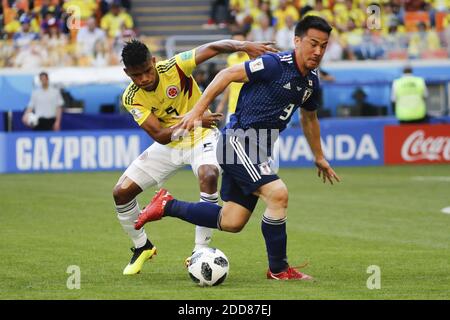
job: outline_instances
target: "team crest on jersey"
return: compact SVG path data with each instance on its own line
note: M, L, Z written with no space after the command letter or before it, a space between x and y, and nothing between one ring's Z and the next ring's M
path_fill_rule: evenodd
M175 86L168 86L166 90L166 94L169 98L173 99L173 98L177 97L178 93L178 88Z
M310 97L313 91L312 89L308 88L306 88L304 92L302 100L302 104Z
M264 68L264 66L262 58L259 58L255 60L250 62L249 65L250 71L253 73L257 71L265 69Z
M271 168L268 162L264 162L258 165L260 170L261 175L272 175L273 173Z

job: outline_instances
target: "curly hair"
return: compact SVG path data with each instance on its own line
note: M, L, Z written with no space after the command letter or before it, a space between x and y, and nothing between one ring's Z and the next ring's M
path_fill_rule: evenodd
M136 39L132 39L126 43L123 49L121 54L122 60L125 66L125 67L141 65L147 61L152 58L152 56L147 46L142 42Z

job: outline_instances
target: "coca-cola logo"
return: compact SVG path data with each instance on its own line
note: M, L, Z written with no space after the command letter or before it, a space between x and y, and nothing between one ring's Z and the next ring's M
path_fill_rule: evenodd
M426 137L424 130L417 130L412 133L407 137L402 146L401 151L401 155L404 160L412 162L413 161L423 160L438 161L445 160L450 161L450 136L440 136L434 137L432 136Z

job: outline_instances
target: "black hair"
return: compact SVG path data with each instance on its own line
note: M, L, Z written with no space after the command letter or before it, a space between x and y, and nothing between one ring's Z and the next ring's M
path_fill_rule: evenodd
M136 39L132 39L126 43L123 49L121 54L123 63L124 63L125 67L141 65L153 57L152 56L148 48L145 44L140 41Z
M306 34L309 29L316 29L324 32L328 34L332 31L332 28L325 19L322 18L317 16L310 15L303 18L303 19L298 22L295 28L295 36L297 36L301 37Z
M49 76L48 73L44 71L43 71L39 73L39 77L45 76L48 80Z
M413 71L412 66L408 65L406 65L403 69L403 73L412 73Z

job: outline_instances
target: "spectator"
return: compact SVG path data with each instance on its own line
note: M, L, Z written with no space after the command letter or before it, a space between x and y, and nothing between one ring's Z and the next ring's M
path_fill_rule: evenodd
M48 53L48 59L52 66L63 66L67 65L67 61L66 61L69 56L69 54L66 49L68 43L68 39L67 35L62 33L60 29L58 21L54 17L47 21L47 31L43 35L41 43Z
M292 5L292 1L284 0L280 0L279 3L279 7L274 11L273 15L276 20L276 22L275 26L276 30L279 30L285 27L286 16L290 15L293 19L294 21L298 21L300 17L298 11L296 7Z
M134 25L132 17L126 12L122 10L119 3L115 1L111 5L110 12L105 15L101 20L100 27L106 32L109 37L114 38L120 36L122 32L123 26L127 29L133 29Z
M19 68L25 69L25 70L41 68L46 64L48 60L48 56L47 51L43 49L43 48L38 41L32 41L25 46L21 47L17 55L14 60L14 67Z
M275 33L274 29L270 25L269 17L265 14L261 14L259 17L259 22L260 28L256 29L252 29L249 35L249 40L252 41L273 41L275 38Z
M351 115L360 116L370 116L385 115L386 113L385 107L379 107L372 104L366 101L367 95L365 91L360 87L359 87L353 92L352 97L356 104L352 106Z
M301 16L303 17L308 15L312 15L319 16L323 18L328 22L330 23L334 23L334 17L332 11L326 7L324 7L323 2L322 0L316 0L314 8L313 8L309 6L304 6L301 11Z
M230 0L230 10L231 8L230 14L235 25L231 26L231 30L234 34L234 32L241 32L246 33L250 32L253 21L253 16L252 18L251 12L253 1L247 0Z
M107 43L104 41L100 40L95 43L93 55L92 66L97 67L104 67L110 64L111 60L111 59L108 48L107 47Z
M350 18L347 22L347 24L346 31L340 34L341 35L341 39L344 47L348 47L350 51L354 51L356 49L362 44L363 40L364 29L357 27L353 19Z
M381 17L381 27L384 34L385 34L389 33L389 29L393 26L397 26L400 25L400 21L397 16L393 13L392 5L391 3L387 3L383 5L383 13Z
M17 13L14 9L14 16L13 16L11 21L7 23L4 27L4 31L8 36L8 38L12 38L14 34L20 32L21 30L21 23L19 20L19 13Z
M61 126L62 110L64 103L62 96L59 90L50 86L48 74L42 71L39 75L39 79L41 83L41 88L33 90L29 104L22 118L23 123L27 126L31 127L36 131L47 131L51 130L55 131L59 131ZM38 118L36 124L32 123L34 118Z
M28 17L24 17L21 21L21 31L14 34L13 38L15 47L19 48L26 47L33 41L39 39L39 34L31 31L31 21Z
M354 20L357 27L363 27L365 23L366 18L366 14L365 11L368 7L364 6L363 5L364 11L359 7L358 6L356 1L350 0L345 0L345 3L347 18L351 18ZM370 6L370 3L366 4Z
M292 17L293 16L287 15L286 17L285 26L276 32L276 44L280 49L282 51L294 50L294 40L295 22Z
M274 24L274 20L270 5L271 5L270 0L261 0L259 8L260 8L261 13L266 14L269 18L270 24L273 28Z
M342 45L340 43L338 38L336 34L331 33L329 39L329 40L326 51L322 59L322 63L328 62L331 61L339 61L343 59L344 55L344 49Z
M66 0L64 3L63 8L66 12L70 8L77 8L76 13L80 15L81 20L85 21L86 20L90 17L94 15L96 8L97 10L97 5L96 0Z
M78 53L81 58L92 57L94 56L95 46L96 48L96 43L101 42L106 40L106 36L105 32L101 29L97 27L96 21L94 17L90 17L87 21L86 26L82 27L77 34L77 41Z
M62 5L56 4L56 5L50 0L42 0L40 7L35 8L35 12L39 12L40 18L41 20L45 19L49 13L58 20L61 19L62 14L63 10L61 6Z
M387 52L403 50L406 52L406 50L408 46L408 40L404 32L401 32L398 28L398 26L394 21L393 24L389 26L388 31L388 32L383 38L383 46Z
M436 50L441 48L440 41L438 34L433 30L427 30L427 25L423 22L417 23L418 31L413 34L410 39L408 46L408 54L410 58L420 58L421 54L428 50L433 51L431 50Z
M121 53L125 43L131 40L136 37L136 36L135 32L131 29L127 29L125 25L123 23L121 26L121 30L118 36L116 36L111 42L110 40L109 57L109 62L111 65L115 65L119 63L121 59Z
M375 60L380 58L384 55L384 51L382 47L382 39L375 33L368 29L365 28L361 43L353 50L356 57L360 60Z
M100 0L99 6L100 10L102 16L106 14L107 14L110 9L112 3L116 2L116 3L120 4L121 7L125 8L128 13L131 9L131 0L119 0L121 1L115 0Z
M418 123L427 122L427 114L426 99L428 94L426 85L423 77L413 76L412 71L412 67L406 66L403 71L403 76L398 79L394 80L392 87L391 100L393 104L393 108L396 116L400 123Z

